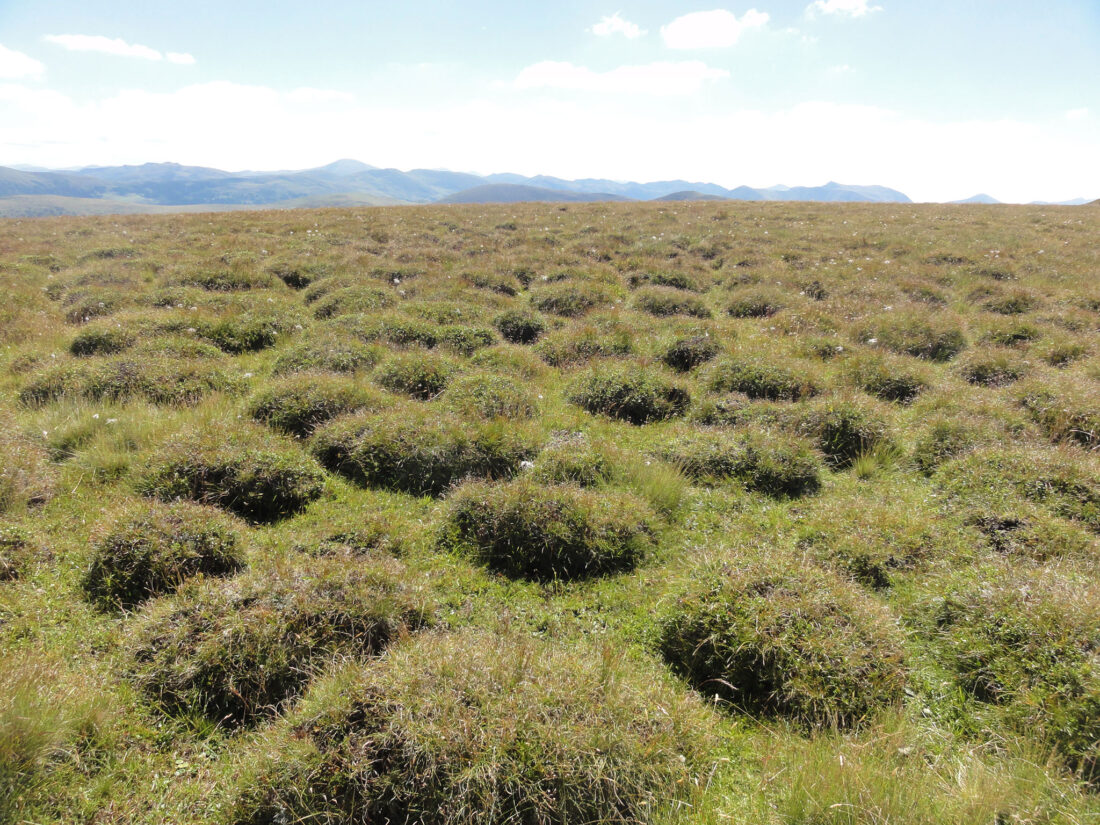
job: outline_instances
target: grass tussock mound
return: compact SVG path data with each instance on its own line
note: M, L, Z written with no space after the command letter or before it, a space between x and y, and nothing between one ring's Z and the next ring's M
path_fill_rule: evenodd
M377 410L389 404L382 393L349 379L335 376L315 375L300 375L270 383L250 400L249 409L251 417L281 431L300 437L307 436L320 425L340 415L367 410Z
M820 390L808 375L794 372L774 362L761 360L741 359L726 359L715 364L709 373L708 388L715 393L739 392L752 399L795 401L815 395Z
M432 822L441 825L486 825L612 822L633 825L652 822L674 803L692 798L711 743L710 714L697 702L677 691L664 676L611 650L585 642L566 645L503 634L465 633L453 635L424 635L378 661L344 671L315 686L296 713L277 730L282 753L260 754L243 780L232 820L240 825L317 819L340 825L363 825L376 822Z
M441 393L458 370L458 366L451 360L442 356L421 352L397 353L378 368L373 376L376 383L392 392L406 395L417 400L430 400Z
M188 502L175 502L171 504L143 503L129 507L112 518L93 540L90 562L82 581L82 587L88 599L103 610L131 609L151 597L176 590L187 579L197 575L223 576L235 572L245 564L238 534L218 511Z
M537 353L547 364L557 367L567 367L597 358L622 358L635 354L634 336L630 330L614 324L595 324L579 327L569 327L546 335L536 346Z
M174 331L188 331L193 329L194 333L207 340L226 353L233 355L263 350L274 346L284 337L288 337L301 328L301 324L295 322L295 318L290 313L277 313L246 310L242 312L231 313L219 318L196 320L193 326L183 327Z
M307 339L296 343L279 354L273 364L273 372L276 376L302 372L323 372L352 373L373 368L383 359L385 352L381 347L369 345L348 336L343 336L330 332L311 333Z
M386 488L417 495L441 495L454 483L467 477L504 478L515 473L522 462L533 457L537 450L530 436L503 421L471 422L441 414L436 410L404 407L399 412L352 416L332 422L318 431L312 439L312 453L327 467L365 485Z
M134 345L136 338L134 332L118 324L97 324L85 327L71 340L69 350L72 355L79 357L116 354L125 351Z
M704 694L717 696L739 710L756 715L786 718L810 727L858 725L901 699L907 678L900 631L882 608L858 589L826 571L776 558L766 561L716 564L692 574L692 583L676 601L661 629L660 648L668 663Z
M690 396L687 389L667 379L658 371L637 365L608 366L602 365L581 374L567 389L568 400L591 413L603 415L638 425L664 420L683 415L690 404Z
M903 363L904 359L898 357L890 358L880 354L873 354L855 359L847 365L847 375L854 385L871 395L881 400L905 404L911 403L931 382L927 375Z
M657 451L660 457L674 464L690 477L711 483L733 480L741 483L749 490L779 497L788 496L795 497L814 492L820 487L821 459L808 442L796 436L779 436L757 431L731 433L720 429L696 429L681 433Z
M463 553L507 576L545 581L582 579L632 569L654 546L658 527L654 515L644 501L632 495L606 490L595 492L570 485L544 486L523 479L507 484L470 483L458 489L449 499L446 518L438 542L440 546Z
M314 317L322 320L339 316L374 312L392 307L396 304L396 296L390 291L370 286L351 286L331 291L315 302L313 310Z
M1100 779L1100 662L1096 659L1100 644L1100 594L1095 585L1069 579L1052 571L1036 576L1028 573L1003 576L992 582L974 581L955 584L946 594L933 596L930 606L932 631L940 646L941 656L963 690L980 702L996 705L1014 728L1028 731L1057 748L1069 765L1089 781Z
M967 340L960 322L947 317L931 316L925 311L903 312L893 312L873 319L863 326L857 334L857 339L862 343L881 346L893 351L930 361L943 362L950 361L967 347Z
M733 318L768 318L774 315L784 308L785 303L779 291L764 287L740 290L730 301L726 307L727 314Z
M972 450L941 464L933 478L958 504L978 518L991 518L1003 521L1021 520L1016 515L1024 502L1037 504L1051 514L1077 522L1088 529L1100 533L1100 470L1095 462L1074 460L1074 456L1061 450L1000 448L991 446Z
M0 582L12 581L20 577L23 573L30 554L30 537L26 532L18 528L4 525L0 530Z
M15 514L27 508L42 505L50 499L54 492L57 474L45 450L26 436L6 427L0 430L0 514Z
M275 713L306 686L311 677L334 661L375 655L396 639L424 625L430 612L422 594L406 583L403 567L394 560L360 559L352 566L315 560L309 569L250 574L236 579L206 581L186 587L170 599L164 600L143 616L130 646L134 682L149 698L170 714L198 714L225 725L248 724Z
M797 416L797 431L813 439L819 449L833 465L840 467L848 466L866 454L891 444L889 427L885 419L870 405L840 398L831 398L817 402Z
M296 513L321 495L324 489L324 472L316 462L292 444L259 431L216 425L200 429L187 430L173 437L148 458L138 472L134 486L142 494L165 501L184 499L217 506L256 522L273 521Z
M974 352L970 356L960 360L957 373L970 384L987 387L1000 387L1009 385L1023 378L1030 371L1030 365L1011 350L984 350Z
M1050 439L1057 442L1075 443L1092 450L1100 448L1100 382L1086 379L1068 380L1062 376L1058 381L1042 380L1030 381L1020 388L1017 398L1019 403Z
M575 484L582 487L596 487L611 481L619 474L621 458L614 449L608 445L594 442L582 433L566 433L561 435L540 452L531 471L533 480L547 484Z
M534 416L538 408L537 394L522 383L508 376L487 372L474 372L461 375L451 382L444 391L440 399L443 404L463 417L492 419L496 418L513 419L526 419Z
M240 385L239 379L223 368L202 360L190 361L164 356L140 358L120 358L88 363L83 361L64 363L43 369L32 375L19 392L19 399L25 405L35 407L62 400L123 401L130 399L143 399L155 404L174 405L193 405L211 393L236 391Z
M542 286L531 292L531 304L538 311L563 317L579 317L598 307L611 304L614 299L612 291L603 285L589 282L571 282L567 281Z
M678 372L684 373L712 360L721 352L721 346L715 338L708 333L695 335L678 338L666 347L660 355L662 362Z
M657 317L684 315L699 318L710 318L712 314L709 308L701 298L693 293L670 287L647 287L638 290L634 295L633 304L636 309Z
M547 323L536 314L522 309L513 309L500 314L494 321L494 325L506 341L517 344L532 344L547 330Z

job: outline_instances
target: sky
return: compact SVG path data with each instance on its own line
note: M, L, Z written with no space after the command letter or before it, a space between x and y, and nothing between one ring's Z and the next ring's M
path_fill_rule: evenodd
M891 186L919 201L962 199L981 192L1009 202L1100 197L1100 0L776 0L676 2L669 0L560 0L550 4L495 0L319 0L289 3L276 0L0 0L0 167L21 164L57 168L169 161L232 170L301 169L351 157L376 166L640 180L683 179L731 186L817 185L830 181Z

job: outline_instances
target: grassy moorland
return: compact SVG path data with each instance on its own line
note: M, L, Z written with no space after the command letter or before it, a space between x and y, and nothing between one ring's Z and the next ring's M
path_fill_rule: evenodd
M1027 825L1100 822L1100 208L695 203L440 207L0 221L0 821L43 823L662 823Z

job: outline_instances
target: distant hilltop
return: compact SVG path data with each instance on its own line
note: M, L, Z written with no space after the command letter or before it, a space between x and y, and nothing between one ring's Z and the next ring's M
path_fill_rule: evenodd
M225 209L392 205L439 203L482 203L616 201L688 201L711 200L911 203L904 193L881 185L860 186L830 182L821 186L723 187L716 184L673 180L643 183L593 179L568 180L549 176L528 177L507 173L482 176L444 170L379 168L356 160L346 159L308 170L230 172L213 168L164 163L118 166L92 166L71 170L0 167L0 216L15 217L72 214L147 213ZM978 195L966 203L997 203L989 195Z

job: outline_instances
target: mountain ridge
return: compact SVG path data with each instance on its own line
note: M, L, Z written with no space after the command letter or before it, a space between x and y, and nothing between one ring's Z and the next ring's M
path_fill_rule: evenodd
M446 170L420 168L405 170L376 167L349 157L311 169L271 171L232 171L168 162L113 166L88 166L72 170L28 170L0 166L0 200L4 200L3 214L21 216L20 207L29 210L27 216L42 214L42 204L36 204L32 198L48 199L49 214L101 213L108 204L125 211L144 211L155 206L193 211L195 207L228 208L290 208L307 204L312 207L360 205L387 205L472 202L518 202L532 199L545 201L652 200L729 200L912 203L904 192L881 185L853 185L831 181L819 186L723 187L715 183L672 180L641 182L588 178L572 180L546 175L525 176L509 172L480 175Z

